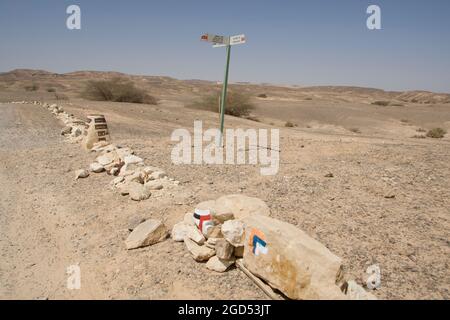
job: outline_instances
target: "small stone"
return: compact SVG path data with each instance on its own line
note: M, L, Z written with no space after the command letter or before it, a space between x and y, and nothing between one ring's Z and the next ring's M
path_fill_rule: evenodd
M188 225L183 222L178 222L180 223L175 224L173 228L172 229L171 236L174 241L179 242L183 241L185 237L187 237L190 230L193 226L192 225Z
M116 178L112 180L112 184L116 186L118 184L124 181L124 177L116 177Z
M97 162L104 166L108 165L118 160L118 156L114 152L110 152L97 157L96 160Z
M150 219L140 224L133 230L125 241L126 247L128 250L151 245L159 242L165 239L168 233L163 223L160 220Z
M206 264L206 268L213 271L220 272L220 273L224 272L231 266L236 262L233 260L223 260L217 257L218 256L214 256L210 258Z
M134 230L137 226L146 221L144 218L138 217L135 217L131 218L128 224L128 229L130 232Z
M206 240L204 236L197 227L193 226L191 226L188 231L187 237L192 240L196 243L200 245L204 244L204 243Z
M126 155L123 160L126 165L131 164L141 164L143 163L143 159L137 156L133 155Z
M214 250L205 246L201 246L197 244L193 241L187 237L183 240L188 250L191 254L195 261L202 262L202 261L206 261L212 257L213 255L214 257L215 252Z
M225 222L224 223L221 228L221 231L225 239L229 242L234 246L239 246L243 245L244 225L241 221L237 220L229 220Z
M96 162L95 163L91 163L89 168L91 169L89 170L95 173L100 173L104 171L105 170L103 166L100 164Z
M344 284L343 291L347 296L350 300L377 300L377 299L373 294L366 291L365 291L363 287L362 287L353 280L349 280L345 285Z
M234 254L236 258L242 258L244 254L244 246L237 246L239 247L234 247Z
M88 171L84 169L80 169L80 170L75 171L75 179L83 178L87 178L89 176L89 172Z
M150 179L154 180L161 179L168 176L167 175L165 172L161 171L156 171L152 173L151 172Z
M193 214L189 212L187 212L184 217L183 220L184 223L190 225L195 226L194 217L193 219Z
M209 247L210 248L215 249L215 246L218 239L216 238L210 238L205 242L205 246Z
M228 260L232 259L233 255L234 248L227 240L223 239L217 239L216 242L215 248L217 257L222 260Z
M61 135L67 135L71 133L72 129L72 127L71 126L67 126L61 130Z
M209 238L223 238L223 235L221 231L221 225L215 225L207 229L207 232L206 237Z
M162 184L155 180L151 181L149 181L144 184L149 188L151 189L149 190L159 190L163 189L163 185Z
M128 191L131 199L136 201L140 201L148 199L151 195L151 190L144 185L143 185L137 182L130 182L128 185Z

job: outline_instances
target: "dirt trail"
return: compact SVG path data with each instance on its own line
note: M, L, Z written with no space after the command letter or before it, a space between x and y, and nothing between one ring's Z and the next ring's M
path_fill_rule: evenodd
M49 112L38 106L0 104L0 111L3 115L0 121L0 229L0 299L112 299L116 298L149 299L190 298L264 299L265 297L254 284L236 269L220 276L204 270L204 266L194 262L181 243L175 243L169 239L152 247L129 251L125 250L123 242L129 232L127 228L135 219L150 218L164 219L169 227L179 220L190 209L179 201L188 199L188 193L182 190L175 195L171 194L157 196L151 201L138 203L122 197L108 188L111 178L104 174L92 175L87 179L74 181L74 170L88 166L95 156L81 150L79 145L67 143L59 134L61 127ZM81 270L81 290L68 290L66 268L78 263Z
M174 165L170 159L171 146L170 133L173 128L192 128L194 119L203 119L205 127L217 125L217 115L184 108L181 104L164 101L157 106L116 103L80 102L64 105L65 110L83 118L90 112L105 114L115 143L130 146L149 164L164 168L170 176L181 182L178 192L164 192L148 201L136 203L108 189L111 178L105 174L92 175L86 179L74 181L74 171L89 165L96 156L80 150L80 146L66 142L59 135L61 127L51 114L39 106L0 104L0 229L0 298L102 298L163 299L173 298L226 299L261 299L266 298L255 285L235 268L221 275L207 270L204 265L194 262L182 244L168 240L150 247L129 251L125 250L123 241L129 233L128 228L131 222L141 218L161 218L170 228L199 202L216 198L223 194L240 193L261 198L267 202L275 218L294 224L322 243L343 259L346 274L360 282L367 267L375 263L381 265L382 287L374 293L380 299L449 299L450 160L449 140L403 138L400 134L389 137L318 132L297 128L291 129L281 128L280 170L276 176L260 176L258 166L244 165ZM82 289L70 291L66 289L66 267L78 262L82 273ZM262 123L227 117L227 127L268 127ZM334 173L332 178L324 177L328 173Z

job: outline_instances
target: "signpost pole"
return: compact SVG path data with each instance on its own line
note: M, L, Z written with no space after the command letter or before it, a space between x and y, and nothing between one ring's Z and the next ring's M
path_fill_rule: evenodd
M226 62L225 73L222 91L221 95L220 118L220 142L219 146L223 146L223 138L224 124L224 120L226 104L227 89L228 83L229 65L230 61L230 57L231 45L228 44L226 47L226 56L227 54Z

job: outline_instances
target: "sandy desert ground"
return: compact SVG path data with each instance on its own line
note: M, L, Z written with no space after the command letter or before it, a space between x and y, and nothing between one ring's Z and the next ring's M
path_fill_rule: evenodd
M366 267L378 263L382 273L381 289L372 292L380 299L450 299L450 133L443 139L417 139L418 129L440 127L450 131L450 95L425 92L394 92L352 87L279 87L271 85L234 84L232 88L247 92L256 106L253 114L260 122L226 116L226 126L237 128L280 128L280 170L276 176L261 176L257 165L173 165L170 156L172 145L170 135L177 127L192 130L194 119L204 120L204 126L217 127L218 114L184 107L200 96L221 87L214 83L194 80L184 81L163 77L126 76L160 100L157 105L86 101L79 96L87 80L113 77L115 73L80 72L62 75L33 70L17 70L0 76L0 299L118 299L267 299L258 287L236 268L222 274L213 273L191 259L183 245L170 239L149 247L128 251L123 247L129 226L144 218L160 218L170 227L177 222L200 201L214 199L224 194L240 193L261 198L269 205L273 217L296 225L343 259L345 275L361 283ZM176 192L166 190L147 201L135 202L109 189L110 176L94 174L87 179L74 180L74 171L88 166L96 156L68 142L60 134L62 126L49 112L38 106L6 103L20 100L37 100L57 103L81 119L94 112L106 115L113 142L131 147L149 164L163 168L181 184ZM81 266L82 289L69 291L66 286L66 267L76 263ZM31 92L23 89L31 83L39 83L39 90ZM389 106L372 105L372 101L391 101ZM285 128L286 121L291 121L296 127ZM47 88L56 88L56 93L48 92ZM258 98L258 94L266 94L268 98Z

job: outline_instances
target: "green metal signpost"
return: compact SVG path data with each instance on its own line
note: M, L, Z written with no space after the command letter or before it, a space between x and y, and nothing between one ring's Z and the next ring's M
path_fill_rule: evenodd
M246 42L245 35L239 35L228 37L210 34L205 34L201 36L201 41L202 40L214 43L213 47L226 47L226 60L225 73L223 85L220 102L220 138L219 145L223 147L224 118L225 114L227 93L228 79L229 69L231 50L232 45L242 44Z

